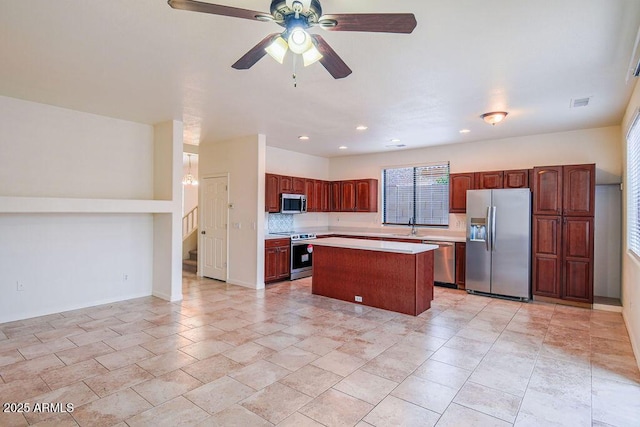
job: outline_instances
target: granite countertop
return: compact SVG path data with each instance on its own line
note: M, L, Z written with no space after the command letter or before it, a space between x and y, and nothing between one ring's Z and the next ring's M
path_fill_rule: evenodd
M339 248L355 249L410 254L415 254L438 249L437 245L414 243L410 243L387 241L375 240L340 238L333 237L329 238L304 240L300 242L311 244L315 246L327 246Z
M409 232L399 233L367 232L353 231L335 231L316 231L315 234L319 236L330 234L335 234L343 236L349 236L380 237L394 239L410 239L419 242L424 240L450 242L465 242L466 238L465 235L443 235L427 234L421 231L416 235L411 235ZM287 238L287 235L275 234L266 234L264 239L278 239ZM295 232L298 233L304 233L307 231Z

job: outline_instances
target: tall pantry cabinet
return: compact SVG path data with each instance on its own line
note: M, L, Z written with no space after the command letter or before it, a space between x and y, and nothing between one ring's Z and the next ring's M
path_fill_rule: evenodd
M535 167L533 173L533 257L532 286L534 295L548 297L589 304L593 303L594 232L595 192L595 164L561 166Z

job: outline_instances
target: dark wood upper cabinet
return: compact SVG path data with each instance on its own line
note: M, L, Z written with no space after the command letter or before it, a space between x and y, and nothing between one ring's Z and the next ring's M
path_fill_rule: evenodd
M314 212L323 212L322 208L323 192L323 181L319 180L313 180L313 200ZM307 194L308 199L310 194Z
M305 194L306 186L306 179L304 178L296 177L292 177L292 193L295 194Z
M503 188L504 171L492 171L490 172L476 172L474 177L475 185L474 189L499 189Z
M291 194L293 193L293 178L289 176L280 176L280 193L284 193Z
M341 181L341 207L340 211L347 212L356 211L356 181L351 180L349 181Z
M459 173L455 174L450 174L449 180L450 190L449 211L452 213L466 213L466 191L475 188L474 181L475 183L474 173Z
M356 189L356 212L377 212L378 204L377 202L378 198L378 181L375 179L364 179L355 181Z
M563 178L564 182L563 187L563 215L568 216L593 216L595 212L595 164L587 164L585 165L569 165L563 167Z
M552 166L550 167L534 167L533 198L533 215L562 215L563 181L563 166Z
M337 181L330 182L330 212L341 212L341 182Z
M304 193L307 198L307 212L314 212L318 211L318 206L315 199L315 180L311 179L305 179L305 189Z
M322 185L321 194L321 212L331 212L331 182L327 181L321 181L321 187Z
M265 179L265 211L273 213L280 211L280 176L273 174L266 174Z
M529 188L529 169L524 169L520 170L510 170L504 171L503 188L507 189L510 188Z

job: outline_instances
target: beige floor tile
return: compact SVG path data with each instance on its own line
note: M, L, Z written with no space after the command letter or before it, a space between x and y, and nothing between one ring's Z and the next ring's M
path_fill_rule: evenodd
M391 394L394 396L438 413L442 414L456 395L457 389L440 384L412 375L411 375L398 386Z
M21 353L17 350L10 350L0 354L0 367L16 363L25 360Z
M311 364L322 369L332 372L343 377L345 377L364 365L366 360L335 350L312 362Z
M290 371L295 371L305 366L320 357L313 353L301 349L294 346L291 346L269 356L265 360L287 369Z
M180 369L206 384L210 382L241 369L244 365L234 361L222 355L217 355L186 366Z
M271 349L277 351L279 351L301 341L298 337L281 332L276 332L254 340L254 342L263 346Z
M299 413L300 412L296 412L291 415L284 420L282 422L278 423L278 427L323 427L324 425L306 416Z
M147 342L141 345L144 348L148 350L157 355L168 353L179 349L185 346L192 344L193 342L183 336L176 334L167 337L156 339L156 340Z
M85 330L76 326L69 326L69 327L50 330L45 332L37 333L35 335L40 341L45 342L61 339L87 332Z
M441 338L423 333L419 332L411 332L404 337L399 343L405 344L421 349L431 351L436 351L446 343L448 339Z
M354 339L344 344L336 349L337 351L351 355L367 361L376 357L395 344L388 342L379 342L381 343L371 342L360 339Z
M116 350L122 350L126 348L142 344L156 339L150 335L140 331L140 332L131 333L117 337L107 339L103 341L105 343Z
M383 353L383 354L368 362L359 369L381 377L399 383L405 380L420 364L413 362L409 362L389 356Z
M452 402L437 423L437 427L456 427L463 426L486 427L508 427L513 425L508 422L499 419L460 405Z
M143 397L154 406L156 406L168 401L202 385L202 382L181 370L177 370L134 386L131 388Z
M96 357L97 361L110 370L115 370L155 356L153 353L137 345L119 351Z
M60 413L54 414L51 417L31 425L39 427L77 427L78 423L74 419L70 413ZM120 426L113 426L116 427L122 427Z
M255 390L227 376L225 376L182 395L198 406L211 414L220 412L229 407L252 395Z
M515 424L517 426L527 426L535 427L543 425L587 427L592 425L591 411L591 405L586 405L570 398L564 398L554 393L539 392L539 391L529 388L526 393L521 405Z
M81 427L88 426L94 427L111 426L151 408L150 404L131 389L126 389L74 409L73 416Z
M182 426L191 426L207 418L209 414L188 400L180 396L174 399L140 413L126 420L126 424L131 427Z
M34 377L50 369L64 366L64 363L54 355L46 355L34 359L17 362L6 366L0 367L0 375L6 383L9 383L16 380Z
M70 349L61 351L56 353L56 356L67 365L73 364L114 352L115 350L102 342L97 342Z
M593 396L592 400L593 410L593 419L615 426L630 426L639 422L640 418L640 386L637 386L601 378L593 378Z
M31 334L29 335L16 337L14 338L8 338L0 341L0 354L11 350L17 350L18 348L27 347L27 346L42 343L38 338Z
M120 325L124 323L120 320L114 317L107 317L109 318L100 319L78 324L78 326L88 331L92 331L103 330L112 326Z
M577 364L559 359L540 357L536 362L536 366L529 382L528 389L565 399L580 402L587 406L591 404L592 397L591 392L592 385L591 370L588 366Z
M144 319L134 321L125 323L118 325L112 326L109 328L122 335L127 335L134 334L149 328L155 327L156 325Z
M50 391L50 389L42 379L36 375L34 376L27 375L24 379L17 379L13 381L5 383L0 383L0 403L14 402L16 403L29 401L30 398L37 396Z
M249 342L230 349L224 352L223 355L239 363L246 364L250 364L267 357L276 352L271 349L252 342Z
M376 405L382 401L386 396L398 386L398 383L361 370L357 370L333 386L334 389L371 404Z
M425 362L413 372L413 375L452 388L459 390L464 384L472 373L472 371L461 368L434 360L429 359Z
M304 350L323 356L329 353L344 344L344 341L334 339L322 336L313 336L305 339L295 344L295 346Z
M246 329L250 330L257 333L264 335L268 335L282 330L291 325L282 324L274 321L268 320L262 322L254 323L246 327Z
M239 405L235 404L219 412L208 418L198 425L204 427L245 427L249 426L256 427L269 427L274 425L261 417Z
M200 360L205 359L214 355L221 353L235 347L227 343L213 339L208 340L197 342L180 348L180 352L181 351L187 354Z
M262 418L274 424L278 424L291 415L303 406L310 402L312 398L294 389L280 383L274 383L249 397L240 403L243 407L258 415Z
M312 397L317 397L335 384L339 382L343 377L334 373L317 367L312 365L308 365L280 380L279 382L297 390Z
M189 327L176 322L173 323L165 324L144 330L145 333L153 337L157 338L161 338L180 333L192 329Z
M352 397L336 390L330 389L299 410L300 413L321 423L328 427L339 426L353 426L373 409L373 405L367 403Z
M381 354L387 356L404 361L418 366L433 354L433 351L423 350L403 342L401 342L390 347Z
M443 346L432 355L430 359L438 361L469 370L472 370L476 368L484 357L484 353L478 353L467 350L462 350L449 347Z
M368 414L364 417L363 421L373 426L379 427L390 426L423 427L434 426L441 415L437 413L393 396L388 396Z
M180 335L194 342L198 342L207 340L214 339L226 331L221 330L210 325L204 325L186 331L180 332Z
M96 394L102 397L127 388L153 378L151 374L136 365L131 365L126 367L115 370L108 373L90 378L84 381Z
M76 382L86 380L93 377L107 373L109 371L94 359L90 359L85 361L59 368L48 370L40 375L43 380L47 383L49 387L53 390L63 387Z
M121 335L112 330L107 328L99 328L85 333L72 336L68 338L71 341L78 346L84 346L88 344L95 343L103 340L120 336Z
M228 318L215 321L210 324L214 327L228 332L233 331L237 329L244 328L252 324L251 322L246 320L235 317L236 318Z
M232 331L226 332L220 335L216 338L234 346L239 346L253 340L261 337L262 335L253 331L249 330L245 328L240 328Z
M291 373L289 370L264 360L259 360L238 370L228 374L231 377L242 383L251 387L256 390L259 390L275 382Z
M511 423L515 421L522 398L507 393L477 384L468 381L462 388L455 398L453 402Z
M137 365L145 370L155 376L160 376L164 374L188 365L197 361L197 359L186 354L178 350L166 353L147 359L137 362Z
M22 325L12 326L3 328L3 332L6 337L10 339L30 335L34 335L38 333L49 331L54 329L52 326L45 322L41 323Z
M19 413L15 412L7 413L0 412L0 422L3 427L21 427L28 426L28 422L25 417L23 413Z
M31 398L32 404L41 403L46 403L61 404L64 410L72 414L71 408L66 405L72 404L74 409L91 402L100 398L83 382L77 382L77 383ZM47 420L54 422L56 413L44 411L38 412L33 411L24 415L31 425Z
M76 345L67 338L59 338L39 344L32 345L25 347L19 348L20 353L28 360L47 355L60 351L76 347Z

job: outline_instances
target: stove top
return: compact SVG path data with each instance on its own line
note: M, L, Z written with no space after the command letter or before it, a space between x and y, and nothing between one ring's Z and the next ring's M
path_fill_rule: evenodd
M316 233L301 233L290 231L292 232L274 232L269 234L280 235L285 235L290 237L292 241L299 240L311 239L315 239L316 237Z

